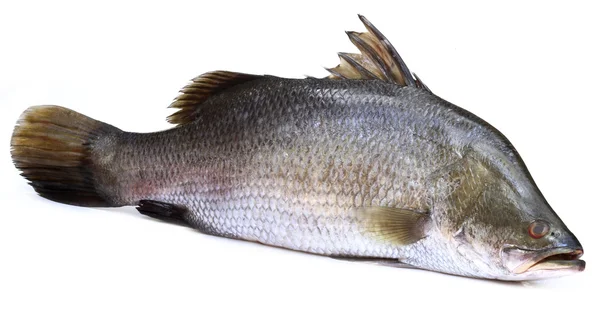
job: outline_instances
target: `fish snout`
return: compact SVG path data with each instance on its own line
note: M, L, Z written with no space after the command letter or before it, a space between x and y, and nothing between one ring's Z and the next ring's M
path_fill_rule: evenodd
M582 245L576 237L575 235L570 232L571 231L566 230L565 232L559 235L558 234L554 232L550 234L553 235L557 236L555 239L555 245L556 247L567 248L578 251L582 256L583 254L583 249Z

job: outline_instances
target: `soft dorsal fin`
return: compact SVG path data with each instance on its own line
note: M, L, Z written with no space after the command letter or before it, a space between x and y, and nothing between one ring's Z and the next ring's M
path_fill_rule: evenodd
M412 74L396 50L382 33L371 23L364 16L360 15L358 16L369 32L357 33L359 32L347 32L352 43L360 50L361 54L339 53L340 63L337 67L326 69L332 74L326 78L335 79L377 79L398 84L402 86L412 86L430 91L417 76Z
M180 125L194 121L201 113L201 107L208 98L234 86L263 77L264 76L224 71L213 71L201 75L193 79L190 83L180 90L180 95L175 98L169 108L178 108L179 110L166 119L171 123Z

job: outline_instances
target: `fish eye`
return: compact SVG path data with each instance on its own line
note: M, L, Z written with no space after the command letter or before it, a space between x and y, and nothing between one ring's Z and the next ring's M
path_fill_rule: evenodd
M550 225L546 221L540 220L536 220L532 222L531 222L528 229L529 234L532 238L537 239L544 237L548 233L550 229Z

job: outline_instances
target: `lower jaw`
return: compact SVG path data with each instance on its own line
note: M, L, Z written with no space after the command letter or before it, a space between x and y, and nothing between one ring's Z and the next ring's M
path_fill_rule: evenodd
M523 274L528 272L543 271L563 271L563 270L575 272L582 271L585 267L585 262L579 259L583 254L583 250L564 247L554 248L543 250L532 250L524 249L512 246L508 246L502 249L502 256L505 266L516 275Z
M559 260L545 261L539 262L529 268L526 272L545 271L553 271L564 270L568 271L579 272L584 270L586 264L584 260L574 259L576 260Z
M564 247L544 250L531 250L523 249L513 246L506 246L502 252L503 262L512 274L502 279L515 281L534 280L558 277L569 275L583 271L585 268L585 261L579 259L583 254L583 250Z
M514 275L506 280L519 281L532 281L553 278L555 278L572 275L582 271L585 269L585 260L563 260L543 261L534 265L522 273Z

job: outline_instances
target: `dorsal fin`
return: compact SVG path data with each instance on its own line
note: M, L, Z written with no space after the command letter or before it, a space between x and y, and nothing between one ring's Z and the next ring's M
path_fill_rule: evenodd
M340 64L334 68L327 69L331 74L327 79L376 79L394 83L403 86L412 86L430 91L427 87L417 76L412 74L396 50L381 32L363 16L358 16L369 32L360 33L356 32L347 32L352 43L360 50L361 54L343 53L338 53L340 60ZM198 76L182 89L169 108L176 108L180 109L166 119L171 123L181 125L194 121L202 112L203 105L208 98L236 85L264 77L264 76L225 71L213 71Z
M417 76L412 74L396 50L382 33L371 23L363 16L359 14L359 17L368 31L363 33L353 32L347 32L352 43L360 50L361 54L338 53L340 60L340 64L334 68L326 69L332 74L326 78L333 79L377 79L398 84L402 86L412 86L430 91Z
M190 83L180 90L180 95L175 98L169 108L178 108L179 110L167 118L168 122L179 125L188 123L194 121L201 113L201 109L204 103L208 98L234 86L263 77L264 76L224 71L213 71L201 75L193 79Z

